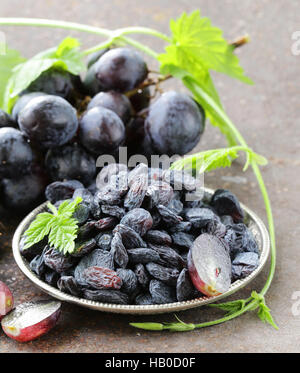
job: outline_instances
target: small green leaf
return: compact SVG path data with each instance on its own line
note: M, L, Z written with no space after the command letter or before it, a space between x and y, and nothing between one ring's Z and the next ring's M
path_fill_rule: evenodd
M73 214L78 204L79 204L82 202L82 198L81 197L77 197L74 201L67 200L62 202L59 207L58 211L59 215L63 215L66 217L71 217Z
M62 215L57 217L56 218L55 224L52 225L48 240L50 245L65 254L74 252L75 246L74 242L77 236L77 228L78 230L77 220L69 218Z
M170 28L172 32L172 44L166 47L166 53L158 57L162 65L162 70L166 66L175 65L191 73L197 78L201 79L206 72L211 69L228 75L249 84L253 84L251 80L245 76L244 72L240 65L237 57L233 52L234 50L223 37L221 29L212 26L209 19L200 15L200 11L197 10L188 15L184 13L176 20L171 20L170 24Z
M227 312L226 316L227 316L242 310L244 307L245 309L246 301L243 299L238 299L240 300L226 302L224 303L209 304L206 306L214 308L218 308L222 310Z
M164 323L163 328L164 329L166 329L175 332L177 331L178 332L190 331L194 329L195 329L195 325L191 323L189 324L184 323L180 322L176 323Z
M147 330L163 330L164 328L163 324L159 323L153 323L150 322L146 323L130 323L130 325L136 328Z
M3 110L5 107L5 95L7 85L9 80L13 73L13 68L21 63L23 63L25 60L20 54L17 50L10 49L6 47L5 49L5 53L4 55L0 54L0 106Z
M276 329L278 330L279 329L277 325L275 323L272 316L270 311L271 311L269 307L266 305L264 296L260 294L259 295L256 291L252 291L251 296L254 299L258 301L258 315L262 322L267 323L268 323Z
M30 247L39 242L47 235L49 234L53 221L54 216L49 213L45 212L37 215L36 219L30 224L29 228L25 231L24 235L26 236L25 245L25 249Z
M85 66L79 48L79 42L75 39L69 37L64 39L57 48L51 48L39 53L30 59L15 66L12 74L7 82L6 87L4 101L4 106L6 111L10 112L13 103L19 94L21 92L25 89L44 72L53 67L54 68L67 71L73 74L78 74L85 69Z

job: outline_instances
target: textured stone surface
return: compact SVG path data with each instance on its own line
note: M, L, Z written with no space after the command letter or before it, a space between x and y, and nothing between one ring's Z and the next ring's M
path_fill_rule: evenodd
M228 114L254 149L269 158L269 164L263 172L273 205L278 249L278 261L276 275L266 299L280 330L276 331L260 322L255 313L248 313L239 318L224 324L205 329L175 335L168 333L140 331L130 327L128 323L134 321L174 321L173 314L156 316L133 316L106 314L64 304L60 321L52 331L38 340L25 344L19 344L9 339L0 332L0 352L299 352L300 336L300 316L292 316L292 294L300 289L299 213L300 165L299 123L300 111L300 76L299 72L300 58L291 54L292 33L299 29L300 3L296 0L231 0L217 1L195 0L153 0L148 3L134 0L62 1L55 0L41 1L28 0L21 6L18 0L1 0L1 17L36 17L43 18L60 19L111 28L137 25L152 27L167 33L169 18L178 16L183 11L191 11L199 7L203 14L210 17L215 25L220 26L229 40L248 31L252 42L237 52L247 73L255 82L255 86L247 86L219 74L215 75L215 81ZM78 36L86 47L102 42L97 36L59 30L10 27L3 27L9 45L20 50L28 57L41 50L55 45L66 35ZM266 221L264 208L255 180L250 170L242 174L242 162L238 161L230 170L215 172L206 177L206 186L230 188L245 203ZM0 279L8 284L13 292L17 303L44 296L19 271L11 255L10 237L7 232L0 237ZM220 316L221 312L204 307L179 313L179 317L187 322L201 322ZM226 145L221 136L214 128L208 127L196 150L201 150ZM267 277L268 267L247 287L231 298L248 297L252 289L260 290ZM138 40L147 43L159 52L163 47L162 41L146 36L139 36ZM181 89L180 83L172 81L166 87Z

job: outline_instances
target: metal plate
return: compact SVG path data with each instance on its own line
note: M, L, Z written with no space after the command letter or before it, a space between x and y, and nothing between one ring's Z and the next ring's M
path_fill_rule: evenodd
M28 278L38 287L51 296L60 300L72 303L95 310L117 313L128 314L154 314L165 313L189 309L197 307L220 300L236 292L251 282L260 272L266 263L270 250L270 242L268 232L262 220L253 212L241 203L241 206L245 213L246 220L249 228L254 235L259 247L260 253L260 263L257 269L244 279L235 281L230 287L228 291L220 295L212 297L202 297L188 301L171 303L158 305L123 305L103 303L76 297L62 292L56 288L51 286L38 278L36 274L32 272L26 259L21 256L19 249L19 245L20 239L23 233L34 219L37 214L44 211L47 201L25 217L16 230L13 239L13 253L16 263L24 274ZM213 190L205 188L206 193L213 194Z

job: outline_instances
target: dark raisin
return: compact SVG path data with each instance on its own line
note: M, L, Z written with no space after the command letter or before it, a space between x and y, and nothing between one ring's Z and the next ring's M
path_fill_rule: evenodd
M104 250L109 251L111 248L111 243L113 235L112 231L106 231L99 233L95 238L98 247Z
M193 244L194 240L194 236L188 233L182 232L176 232L178 233L173 233L172 236L173 243L182 249L189 250Z
M121 291L122 291L130 296L131 296L136 292L138 287L138 283L137 278L135 274L132 270L120 268L116 270L117 274L121 279L122 280L122 284Z
M153 300L149 292L145 294L138 294L135 299L135 304L138 305L150 305L154 304Z
M247 277L249 275L258 267L259 263L259 258L257 253L251 252L243 252L245 253L241 253L236 256L232 263L232 277L233 281Z
M106 289L96 290L85 289L83 290L84 294L84 298L95 301L107 303L120 304L129 304L129 300L128 295L118 290L110 290Z
M73 195L75 190L79 188L84 188L83 184L76 180L70 180L66 181L61 181L63 182L57 181L52 183L47 186L45 193L46 198L52 203L54 203L60 200L70 199Z
M173 249L167 246L161 246L149 244L149 247L154 250L159 254L160 258L160 259L158 263L162 265L163 266L175 268L179 268L181 269L184 265L184 263L182 257Z
M129 258L128 259L128 254L123 244L121 234L118 232L116 232L113 237L111 243L111 251L110 251L114 259L118 266L122 268L126 268Z
M160 182L153 182L148 186L146 194L147 198L151 200L151 205L152 207L156 206L161 205L167 206L173 198L174 194L173 188L168 184L162 181L158 181Z
M182 213L183 209L183 204L180 200L176 199L172 199L168 205L167 207L175 213L175 214L180 215Z
M118 206L114 205L107 205L103 204L101 207L102 211L105 215L107 215L118 218L118 219L122 219L125 214L125 210L122 208Z
M117 219L113 217L105 217L101 219L100 218L97 222L96 220L94 227L98 230L106 230L115 227L117 223Z
M216 210L219 215L230 215L236 223L242 222L244 218L244 214L239 202L237 198L234 194L227 190L221 189L217 189L211 199L211 206L213 206Z
M177 282L177 279L179 275L179 271L177 269L164 267L156 263L151 262L146 264L146 268L150 275L159 280L171 286L175 286Z
M190 208L192 209L188 209L185 211L185 215L186 219L192 223L193 227L197 229L206 227L208 223L213 222L211 221L219 220L219 217L211 210L207 208Z
M84 203L88 205L90 205L91 204L93 200L93 196L91 192L87 189L83 188L79 188L75 190L73 194L72 199L74 199L78 197L81 197Z
M147 176L148 174L148 166L143 163L141 163L138 165L133 169L129 172L128 179L129 186L131 186L139 176Z
M145 264L151 262L157 262L161 259L160 258L159 254L154 250L147 248L137 248L133 249L129 249L128 251L129 261L134 264L139 263Z
M225 236L227 229L225 225L219 221L213 220L207 224L207 226L205 230L208 233L217 236L218 238L222 238Z
M65 271L74 266L75 262L73 257L64 255L53 247L48 246L44 253L44 261L47 266L55 271L59 273L61 273Z
M147 288L149 284L150 280L150 278L148 273L146 270L144 265L140 263L136 265L134 269L134 272L137 278L138 282L143 288Z
M161 216L163 221L168 225L170 225L177 224L183 220L183 218L175 213L173 211L166 207L162 205L158 205L157 208L158 211Z
M74 277L72 276L63 276L58 280L57 284L57 288L58 287L60 291L71 294L72 295L77 297L81 295L81 290L77 283L76 282Z
M45 274L44 277L45 282L54 287L58 286L57 285L57 281L59 280L60 276L60 274L50 269L48 269Z
M40 277L42 277L45 273L47 269L46 264L45 266L44 258L43 254L39 255L38 255L31 260L30 265L30 269L34 272Z
M145 196L147 189L148 182L148 178L147 175L142 175L138 177L132 182L132 183L130 188L124 200L124 207L130 210L137 208L141 206Z
M74 257L81 257L89 253L95 248L96 244L96 240L92 238L93 239L91 239L87 241L75 242L75 247L74 251L71 255Z
M136 248L145 248L148 246L147 245L141 237L136 231L129 227L122 224L118 224L113 231L113 233L119 232L121 234L123 243L127 249Z
M152 280L150 281L149 290L150 294L154 303L157 304L161 304L172 303L177 301L175 292L174 288L173 288L158 280Z
M121 219L120 224L122 224L130 227L133 229L142 236L145 235L148 230L152 228L153 222L151 215L149 212L142 208L135 208L130 211Z
M97 220L99 220L101 218L102 214L101 205L99 200L97 196L97 192L96 192L94 197L90 205L90 212L93 218Z
M86 223L78 228L77 236L77 240L79 241L83 241L88 239L92 236L95 229L95 225L96 221L92 221L93 220L86 222Z
M36 256L41 254L47 243L47 239L43 239L43 240L37 243L30 247L26 248L25 249L26 243L26 236L22 236L22 237L19 244L19 248L21 255L27 259L27 260L31 260Z
M172 244L172 239L170 235L165 231L159 230L149 230L146 234L145 239L148 240L146 241L154 244L163 245L168 245L168 246Z
M195 293L195 289L189 275L189 271L185 268L180 272L180 274L178 278L176 288L176 292L177 300L180 302L193 299Z
M95 197L100 203L112 205L118 205L121 203L122 197L122 193L117 189L111 186L111 184L108 184L96 192Z
M192 225L192 223L188 221L182 221L175 225L168 227L168 231L171 233L182 232L187 232L191 231Z
M108 252L100 249L94 249L90 254L86 255L83 257L75 268L74 275L76 281L81 285L87 285L82 276L84 270L89 267L94 266L107 268L112 269L114 269L114 263L112 255Z
M88 221L90 210L89 205L87 205L87 204L83 202L78 205L77 205L72 217L77 221L79 225L81 225Z
M120 289L122 285L122 281L115 271L108 268L96 266L92 266L85 269L82 273L82 278L84 282L93 288L98 289Z

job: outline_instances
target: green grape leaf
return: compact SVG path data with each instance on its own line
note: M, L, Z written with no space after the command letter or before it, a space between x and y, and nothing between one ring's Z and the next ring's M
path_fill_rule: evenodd
M78 223L72 216L77 206L82 201L82 197L77 197L74 201L69 200L63 201L60 205L58 209L52 204L49 202L46 207L53 213L45 212L38 214L24 234L26 238L25 243L27 248L40 241L46 236L48 235L48 243L59 251L65 254L74 252L75 248L75 240L77 237Z
M5 54L0 54L0 108L4 109L5 107L5 97L6 87L11 76L12 76L14 67L25 61L25 57L24 59L17 50L10 49L5 46L4 47ZM1 49L2 51L2 47L1 45Z
M158 57L162 65L162 70L167 65L175 65L191 73L196 77L200 77L209 70L214 70L228 75L249 84L253 84L251 80L245 76L244 72L239 63L237 56L233 53L234 49L223 37L221 29L211 25L211 21L205 17L201 17L199 9L188 15L184 12L177 20L171 20L170 27L172 34L172 44L166 47L166 53Z
M278 330L279 329L275 322L274 321L270 311L271 311L269 307L266 305L264 296L263 296L255 291L252 291L251 295L253 299L257 300L258 302L258 316L261 320L262 322L267 323L268 323L276 329Z
M4 107L7 112L11 111L14 102L18 95L24 90L45 71L53 67L59 69L69 72L73 74L77 74L84 70L85 68L79 48L79 42L75 39L68 37L61 42L58 47L49 49L39 53L30 59L14 67L13 72L8 81L6 87L4 101Z
M48 241L51 247L53 247L64 254L70 253L74 252L75 246L75 240L77 236L77 232L78 226L76 220L63 215L55 217L55 224L52 225L49 235Z
M45 212L37 215L36 219L30 224L29 228L25 231L24 236L26 237L25 242L25 249L30 247L39 242L46 236L49 234L54 219L54 215L51 214L47 212Z

